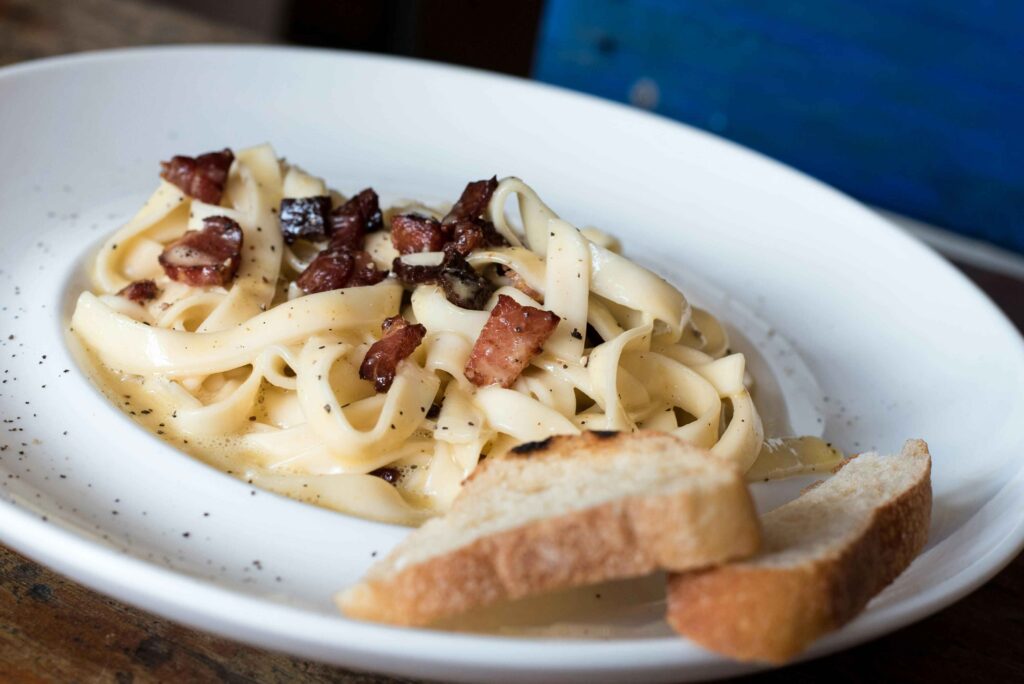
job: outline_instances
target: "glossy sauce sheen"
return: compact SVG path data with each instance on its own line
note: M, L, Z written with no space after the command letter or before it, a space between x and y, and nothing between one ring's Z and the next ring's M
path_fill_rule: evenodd
M479 311L434 282L402 285L394 279L306 294L295 283L324 246L296 238L290 246L283 241L276 212L283 198L317 198L323 215L328 197L334 207L354 207L320 179L283 163L268 145L239 151L228 177L221 206L202 204L164 182L138 214L106 242L92 266L93 291L81 294L72 319L73 331L89 351L93 378L119 407L169 443L246 482L322 506L383 521L413 524L447 509L480 458L502 454L519 443L588 430L656 429L671 432L748 471L765 444L761 418L751 396L744 354L731 352L725 327L709 312L693 307L677 288L618 253L617 241L594 229L579 230L556 215L527 184L513 177L470 186L459 219L484 226L491 237L463 258L449 253L466 277L484 281ZM195 287L166 278L156 257L187 230L197 230L219 216L241 227L245 248L235 277L223 286ZM381 335L381 321L396 316L424 327L425 336L396 368L392 382L372 383L360 378L360 364ZM391 208L380 217L383 230L367 233L360 257L384 273L399 255L386 231L395 216L418 214L439 222L443 212L417 204ZM771 449L775 464L764 478L822 467L829 457L810 439L791 449ZM543 335L527 342L528 326L516 324L480 339L497 302L549 321ZM159 297L140 303L116 295L129 281L154 280ZM490 359L515 358L515 366L481 374L475 361L485 341ZM511 225L503 207L512 197L518 201L522 227ZM416 258L436 264L441 254ZM370 189L356 196L377 201Z

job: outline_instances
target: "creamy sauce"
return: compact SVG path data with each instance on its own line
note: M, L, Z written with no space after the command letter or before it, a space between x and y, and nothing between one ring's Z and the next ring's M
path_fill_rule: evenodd
M413 525L423 521L433 513L430 502L416 496L415 481L421 466L409 460L396 486L376 476L346 473L302 474L258 467L262 456L247 446L239 435L229 434L213 438L196 437L181 430L174 406L162 400L162 393L151 391L144 377L117 372L99 362L96 355L82 345L73 334L68 337L80 367L84 369L95 386L115 405L135 421L173 447L219 470L257 487L303 502L346 513L361 515L384 522ZM404 491L411 481L413 491Z
M766 439L757 461L746 473L746 477L749 482L766 481L807 474L830 472L843 461L844 455L837 448L817 437L804 436L800 437Z
M408 457L398 466L398 481L391 484L376 476L347 473L300 474L258 467L264 456L247 446L239 435L227 434L214 438L206 438L189 435L180 428L174 405L162 401L163 393L150 391L145 377L116 372L99 362L95 354L82 346L74 335L69 335L69 343L77 349L76 358L91 380L111 402L145 428L169 444L219 470L256 486L299 501L343 512L353 512L385 522L416 525L434 513L432 502L420 494L425 488L422 480L427 477L427 457ZM806 474L830 472L843 460L843 453L817 436L766 438L757 460L747 473L748 482L759 482ZM267 416L254 413L254 426ZM385 505L376 505L382 496ZM395 509L403 512L396 517ZM257 407L265 403L258 400Z
M72 318L75 336L89 349L81 357L92 379L117 406L169 444L237 478L305 502L382 521L412 525L447 509L480 458L497 456L518 443L586 430L665 430L747 472L763 452L776 463L765 477L801 472L825 462L814 439L762 452L765 429L749 388L761 385L762 400L780 417L790 415L787 397L769 395L785 383L750 379L745 353L731 349L728 331L712 313L692 305L681 291L656 274L617 253L617 242L593 228L582 232L560 218L521 179L501 179L482 214L510 244L473 249L466 260L481 274L495 278L496 291L481 311L456 307L435 284L418 285L408 297L396 280L305 295L293 283L317 251L307 244L285 245L275 212L283 198L327 195L325 182L284 163L268 145L240 150L227 180L222 207L204 204L163 182L139 213L105 242L89 266L90 285L79 295ZM466 376L467 359L499 295L556 313L561 320L532 362L508 388L494 384L477 387ZM187 230L201 229L204 218L220 215L235 221L243 232L243 258L235 279L223 287L191 287L166 277L156 257ZM399 313L428 332L411 356L399 364L391 388L381 394L359 376L359 364L380 334L381 320ZM382 270L397 256L386 231L368 235L366 249ZM139 277L154 280L158 296L139 305L116 293ZM522 225L510 226L505 203L515 197ZM782 418L770 421L771 434L782 434ZM587 327L597 333L588 344Z

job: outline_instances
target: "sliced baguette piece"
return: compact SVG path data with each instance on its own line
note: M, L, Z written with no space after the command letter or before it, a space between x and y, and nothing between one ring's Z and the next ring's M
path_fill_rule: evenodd
M684 570L703 567L755 554L759 545L759 520L742 475L732 466L672 436L655 432L622 433L593 432L523 444L501 457L485 459L466 481L451 510L409 534L386 558L372 567L360 584L338 594L335 601L347 616L401 625L422 625L490 604L552 590L647 574L659 569Z
M762 553L753 558L704 571L669 576L667 620L677 632L707 648L736 659L781 663L793 658L817 638L844 625L862 611L871 598L893 581L913 560L927 541L931 509L930 456L925 441L909 440L898 455L862 454L841 464L832 477L809 488L799 497L762 517Z

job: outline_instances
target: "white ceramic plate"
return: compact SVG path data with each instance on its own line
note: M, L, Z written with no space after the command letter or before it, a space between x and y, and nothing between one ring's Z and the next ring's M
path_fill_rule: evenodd
M77 269L98 240L133 213L156 183L157 162L172 155L271 141L280 152L347 191L370 185L388 194L453 198L467 180L496 173L521 175L557 210L577 224L596 224L623 237L628 253L679 281L707 280L790 340L821 386L826 436L845 449L897 449L906 437L925 437L933 449L935 503L930 545L922 557L855 622L814 646L811 656L847 647L930 614L976 588L1015 555L1024 539L1024 478L1020 462L1024 438L1024 356L1020 336L984 296L944 261L851 200L782 166L696 130L616 105L513 79L395 59L275 48L186 48L101 53L24 65L0 71L0 380L0 497L1 541L100 591L176 620L237 639L352 667L449 680L582 681L678 680L736 673L745 669L671 636L650 609L629 627L621 614L583 638L517 638L389 629L345 620L336 614L328 598L398 540L406 530L334 514L256 490L181 454L146 433L94 391L71 360L61 332L79 283ZM774 371L783 378L799 367L776 357ZM757 343L764 331L742 330Z

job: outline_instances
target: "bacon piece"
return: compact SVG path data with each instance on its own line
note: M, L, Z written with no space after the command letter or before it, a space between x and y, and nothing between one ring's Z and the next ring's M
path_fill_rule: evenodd
M173 280L193 286L204 286L227 285L234 277L240 265L243 239L243 232L237 222L225 216L214 216L203 219L203 229L188 231L180 238L166 247L159 257L159 262L168 276Z
M290 245L297 239L303 239L313 241L324 239L327 235L331 209L331 198L327 195L301 198L286 198L281 201L279 213L281 231L285 242Z
M421 342L426 333L426 328L420 324L411 324L399 315L385 319L382 325L383 336L369 348L360 367L359 374L362 379L372 381L377 392L386 392L391 387L399 363L411 355Z
M366 233L381 230L383 226L383 219L378 196L372 188L366 188L331 212L329 231L332 247L339 248L345 247L355 250L363 249Z
M335 249L328 247L317 255L295 282L307 294L350 287L374 285L385 279L388 272L378 270L372 258L367 252L344 249Z
M389 272L386 270L378 270L372 257L368 252L360 250L352 252L354 261L353 271L349 283L349 287L362 286L368 286L376 284L382 281L387 277Z
M478 386L484 386L497 384L505 388L511 387L533 357L541 351L544 343L554 331L560 319L557 314L533 307L523 306L510 297L501 294L497 302L473 347L465 368L466 378Z
M146 279L132 282L116 293L118 295L140 304L151 300L159 296L159 289L153 280Z
M455 250L464 256L482 246L500 246L509 244L497 230L492 223L480 217L486 208L498 184L496 176L488 180L475 181L467 184L460 198L442 220L442 225L448 229L449 239Z
M366 232L375 232L383 229L383 218L377 193L371 188L366 188L358 193L339 208L341 213L351 212L356 209L364 221Z
M354 265L354 260L350 251L346 250L333 250L327 249L320 252L294 282L307 294L311 294L345 287L351 275Z
M441 222L418 214L406 214L393 217L391 226L392 242L400 254L441 250L447 245L463 256L484 245L497 246L509 244L490 222L480 218L498 183L495 176L488 180L475 181L468 184L460 198Z
M463 221L455 223L451 233L452 237L447 246L463 256L468 256L471 252L484 244L484 233L481 227L470 221Z
M365 244L365 237L366 233L363 222L347 217L340 219L332 214L332 223L334 230L329 243L329 248L336 249L362 250Z
M446 225L469 219L477 218L485 209L498 185L496 175L490 179L471 182L467 185L459 199L441 222Z
M420 284L437 283L439 281L443 264L431 265L415 265L407 263L400 257L396 257L393 261L392 266L392 270L401 283L408 287L414 287Z
M440 273L439 280L448 301L462 308L477 310L482 309L496 288L493 284L481 275L477 273L459 253L453 249L447 249Z
M161 177L179 188L188 195L205 203L216 205L220 203L230 168L234 158L233 152L226 148L218 152L210 152L194 157L177 155L167 162L161 162Z
M412 288L420 284L440 284L448 301L462 308L477 310L481 310L496 288L491 282L474 270L458 251L449 244L443 249L445 255L440 265L416 265L408 264L400 257L393 260L392 269L403 285Z
M393 217L391 224L391 237L393 245L400 254L407 254L419 252L433 252L440 251L448 240L448 233L439 222L432 218L416 214L404 214Z
M506 239L496 228L492 222L482 219L477 219L476 224L482 229L484 236L484 244L491 247L504 246L508 246L509 243Z
M497 230L491 222L477 218L463 220L450 224L450 241L448 245L464 256L468 256L473 250L483 246L495 247L508 245L507 241Z

